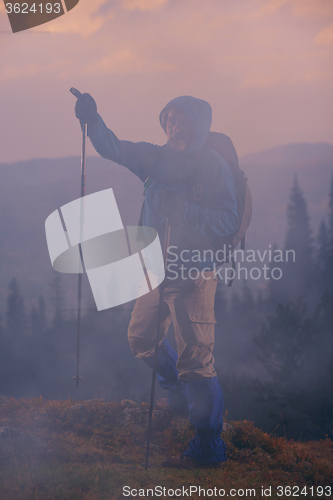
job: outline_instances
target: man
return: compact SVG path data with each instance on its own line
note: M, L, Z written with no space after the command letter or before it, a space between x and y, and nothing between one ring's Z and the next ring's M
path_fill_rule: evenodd
M169 407L178 415L187 416L196 429L196 437L189 442L189 449L179 457L169 457L164 460L163 465L184 468L222 464L226 459L225 444L221 437L223 426L222 414L223 396L214 367L213 349L214 345L214 301L217 282L214 278L214 257L209 259L204 256L213 254L215 239L232 235L238 228L238 215L234 180L229 168L222 156L207 146L213 112L208 102L189 96L181 96L169 102L160 114L160 122L167 136L167 144L160 146L142 142L136 143L119 140L98 115L95 102L89 94L84 94L77 100L76 115L80 120L88 123L88 135L98 154L128 168L145 183L145 200L141 215L140 225L154 227L163 239L166 223L170 224L169 264L167 269L162 308L160 315L162 339L158 353L158 379L162 387L168 390L168 401L158 401L160 406ZM160 289L158 288L136 300L128 331L129 344L135 356L144 360L149 366L153 367L156 334L158 327ZM172 321L178 354L165 337ZM197 256L191 260L190 255Z

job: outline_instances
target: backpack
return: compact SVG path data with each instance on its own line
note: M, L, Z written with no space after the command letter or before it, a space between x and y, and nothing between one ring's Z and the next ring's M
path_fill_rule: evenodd
M245 173L239 167L237 154L233 144L230 138L223 133L209 132L206 144L204 150L212 150L218 153L226 162L232 174L235 184L236 198L239 224L237 229L232 234L225 237L215 237L212 242L216 251L225 247L228 248L228 255L232 253L239 243L241 243L240 248L244 250L245 246L245 234L252 217L252 198ZM193 184L192 188L194 198L199 204L202 194L202 186L199 181L199 170L197 170L192 180ZM235 261L233 255L231 259L232 266L235 270ZM232 278L228 284L229 288L232 284Z
M228 242L232 251L236 248L240 241L241 243L241 248L245 249L245 234L252 217L252 196L248 184L248 180L244 172L240 169L237 154L233 144L230 138L223 133L210 132L206 143L205 148L214 150L216 152L221 155L226 162L232 174L234 180L236 192L236 197L238 213L239 225L237 229L233 234L228 236Z

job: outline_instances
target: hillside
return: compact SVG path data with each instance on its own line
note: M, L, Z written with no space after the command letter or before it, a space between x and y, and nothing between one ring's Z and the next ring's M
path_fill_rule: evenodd
M79 197L80 181L80 158L63 158L59 159L32 160L10 164L1 164L0 205L0 226L1 230L0 249L0 315L4 310L8 284L13 275L18 280L29 309L41 292L47 297L49 293L48 285L54 272L51 267L45 240L44 222L48 215L62 205ZM240 164L248 176L254 202L253 220L247 234L247 248L264 250L271 244L283 245L286 222L286 207L293 178L296 172L307 201L312 226L316 231L321 220L327 213L328 192L333 166L333 144L290 144L240 158ZM86 194L92 193L109 187L113 188L124 224L137 224L143 198L141 181L123 167L98 157L92 157L87 160ZM64 275L66 294L69 303L75 303L77 277L72 275ZM88 286L85 286L86 297L90 297ZM239 285L235 281L234 288Z
M162 498L170 499L179 497L195 499L211 497L215 487L218 494L238 498L262 498L262 486L268 496L274 499L291 497L290 492L302 498L330 498L333 481L333 469L332 464L333 442L327 439L319 442L298 443L270 436L253 427L250 422L229 422L223 435L228 451L228 461L220 468L203 468L192 470L167 469L161 466L163 456L176 455L185 450L187 441L193 436L194 430L188 422L154 410L152 443L149 461L150 467L146 470L141 465L145 458L147 405L124 400L120 403L108 403L98 400L77 402L73 400L63 401L45 401L41 399L17 400L0 397L0 498L8 500L44 500L48 498L66 500L101 500L142 497L157 498L161 495L146 492L158 486L165 489ZM205 489L208 494L189 493L190 486ZM179 494L183 487L188 494ZM126 485L131 488L123 490Z

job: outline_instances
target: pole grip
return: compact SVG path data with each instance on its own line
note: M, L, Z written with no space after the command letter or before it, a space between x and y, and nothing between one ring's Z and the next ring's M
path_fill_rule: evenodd
M80 91L73 87L70 90L71 93L77 98L78 98L82 95Z

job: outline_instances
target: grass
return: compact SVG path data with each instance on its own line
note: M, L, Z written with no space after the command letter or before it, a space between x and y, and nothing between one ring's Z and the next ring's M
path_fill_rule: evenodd
M232 487L240 493L232 498L250 498L250 493L245 490L255 488L256 496L251 498L262 498L261 488L273 487L270 498L289 498L291 495L278 496L277 486L309 487L303 494L298 493L300 498L316 498L316 487L333 485L333 442L328 439L316 442L301 443L273 437L255 428L251 422L229 422L235 429L222 433L227 445L228 461L221 469L205 469L187 470L169 469L161 466L163 457L180 454L186 449L188 440L194 436L194 429L188 422L163 414L157 414L154 418L152 441L153 445L149 460L151 466L146 470L140 465L145 459L146 424L148 407L144 404L137 406L137 413L130 413L128 425L124 425L124 408L118 404L98 402L78 406L76 401L45 401L41 398L16 400L12 398L0 406L0 425L32 434L52 449L53 453L21 454L13 447L11 456L0 463L0 500L100 500L132 498L142 498L147 488L151 489L158 485L166 488L165 495L151 495L144 498L209 498L202 495L181 496L171 489L196 487L224 489L227 495ZM137 496L123 496L123 489L125 485L137 490ZM330 498L328 488L320 498Z

